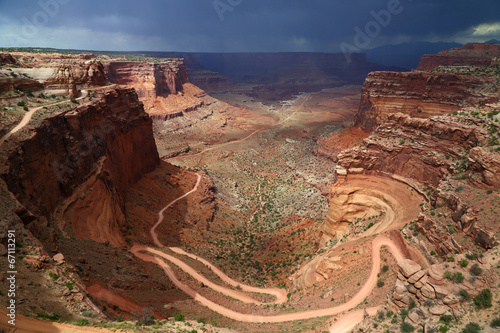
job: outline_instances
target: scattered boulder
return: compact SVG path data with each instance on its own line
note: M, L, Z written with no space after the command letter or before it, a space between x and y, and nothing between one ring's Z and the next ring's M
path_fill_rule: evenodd
M61 253L59 253L53 256L53 260L58 264L60 264L64 263L65 259L63 254Z
M421 270L421 266L412 260L408 259L405 260L401 261L398 264L400 271L404 277L408 278L414 274Z
M440 316L445 314L448 310L448 308L444 306L440 305L436 305L429 308L429 312L433 315Z

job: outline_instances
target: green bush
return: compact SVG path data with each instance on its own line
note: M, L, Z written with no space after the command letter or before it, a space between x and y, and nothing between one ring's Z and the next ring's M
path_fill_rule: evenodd
M415 328L410 324L408 323L402 323L400 327L401 328L401 332L405 333L409 333L414 331Z
M455 193L456 191L457 193L462 191L464 188L463 186L459 186L455 189Z
M176 314L174 317L175 321L184 321L184 317L185 318L183 314Z
M468 266L469 262L467 259L463 259L459 261L460 266L464 268Z
M69 290L73 290L73 282L66 282L65 285Z
M385 285L384 280L383 282L380 278L377 282L377 287L381 288L382 287Z
M23 101L19 101L18 103L17 101L17 106L25 106L25 102Z
M198 318L197 321L199 323L205 324L206 322L206 318Z
M451 323L454 318L452 315L444 315L440 317L439 322L441 322L447 325Z
M71 97L70 99L72 103L76 104L80 104L79 103L75 98Z
M27 106L24 106L23 109L24 111L28 111L29 110Z
M43 318L47 319L51 321L59 321L61 318L61 316L55 313L54 313L51 315L38 313L37 316L37 318Z
M476 323L470 323L466 325L466 326L462 331L462 333L477 333L481 332L481 330L480 326Z
M388 318L392 317L394 313L390 310L388 310L386 314L386 315Z
M462 297L464 301L466 301L470 300L470 295L466 289L461 289L458 293L458 295Z
M55 281L56 280L59 278L59 275L53 272L49 272L49 277L50 275L51 279Z
M490 324L491 327L494 328L500 328L500 317L493 319L491 323Z
M388 265L384 265L382 268L382 272L384 273L388 271L389 270L389 266Z
M79 326L85 326L89 325L89 320L87 319L81 319L77 321L76 325Z
M483 289L473 300L476 307L480 309L484 309L492 307L492 294L490 290L488 289Z
M476 263L472 265L469 271L471 275L476 276L480 276L483 272L483 271L480 266Z

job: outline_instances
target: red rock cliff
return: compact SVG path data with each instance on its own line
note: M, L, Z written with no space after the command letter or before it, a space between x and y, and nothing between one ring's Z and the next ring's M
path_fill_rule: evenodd
M127 188L139 180L142 175L153 170L159 164L159 158L152 132L152 122L144 110L133 88L108 89L88 104L82 105L74 109L46 119L32 137L20 143L20 147L9 156L9 171L3 176L10 190L26 208L35 213L49 217L57 217L60 231L81 239L90 239L101 242L109 242L118 246L125 245L120 229L125 223L124 201Z
M481 105L498 100L498 95L486 93L482 91L485 81L480 77L470 75L449 73L409 72L402 73L390 72L374 72L369 74L363 87L361 102L355 118L355 125L367 130L372 130L379 124L382 119L386 118L389 114L399 112L420 118L442 115L458 110L465 106L472 105Z
M133 62L110 62L105 65L106 75L109 82L113 83L129 85L135 88L141 101L144 103L145 109L153 118L166 119L180 115L184 112L193 110L205 104L210 104L213 100L206 96L205 92L189 82L183 59L171 59L161 63Z
M436 68L440 66L489 66L494 60L494 58L500 57L500 44L490 44L470 43L460 48L456 48L449 50L444 50L437 54L433 55L425 55L421 58L420 63L417 69L420 70L428 70Z

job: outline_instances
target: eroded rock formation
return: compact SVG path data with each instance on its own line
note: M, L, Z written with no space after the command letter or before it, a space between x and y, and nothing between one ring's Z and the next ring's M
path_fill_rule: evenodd
M174 117L181 116L185 112L193 111L200 107L211 104L214 100L205 94L205 92L189 82L183 60L181 59L171 59L161 63L135 62L111 62L106 64L106 75L109 82L113 83L129 85L135 88L141 101L144 103L145 109L152 118L166 120Z
M444 115L458 110L467 105L481 105L498 100L498 96L485 95L480 90L485 81L478 77L448 73L410 72L406 73L386 72L374 72L369 74L364 84L360 106L355 119L355 125L367 130L372 130L384 119L390 114L399 112L420 118L428 118L432 116Z
M439 67L440 66L488 66L495 62L495 58L500 57L500 44L469 43L462 47L449 50L444 50L437 54L422 56L420 63L417 69L420 70L427 70Z
M19 147L9 157L9 169L3 176L10 190L27 209L37 214L57 218L60 231L81 239L90 239L100 242L108 242L121 247L125 243L120 231L125 222L124 203L126 189L139 180L142 175L153 170L160 163L153 136L151 120L145 112L133 88L107 89L101 96L89 103L46 119L30 138L20 143Z

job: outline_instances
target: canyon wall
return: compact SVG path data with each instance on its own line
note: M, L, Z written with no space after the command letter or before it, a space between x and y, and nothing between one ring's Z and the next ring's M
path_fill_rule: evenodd
M436 68L440 66L476 66L481 67L488 66L495 62L496 58L500 57L500 44L489 44L471 43L459 48L454 48L450 50L442 50L439 54L426 55L422 56L420 63L417 69L420 70L428 70Z
M45 119L32 136L19 144L18 148L12 152L8 158L9 170L2 175L10 190L26 208L36 214L55 218L61 231L79 239L90 239L100 242L108 242L118 246L125 245L120 229L125 223L124 203L126 190L146 173L152 171L159 163L159 158L152 132L152 121L144 111L143 106L132 88L107 89L88 103Z
M349 172L349 170L356 170L375 171L403 176L429 186L437 186L442 179L454 173L456 168L456 160L462 159L465 151L484 145L488 142L488 121L469 116L466 121L462 122L462 116L434 117L427 119L414 118L407 114L397 113L388 116L372 134L372 135L364 140L362 145L342 152L338 156L338 165Z
M446 73L410 72L403 73L389 72L374 72L369 74L363 87L361 102L355 120L355 125L367 130L372 130L385 118L392 113L401 112L415 117L424 118L451 113L468 105L479 105L497 100L498 97L489 96L482 93L479 88L483 87L484 81L480 78L472 76Z
M205 94L205 92L189 82L185 65L183 59L171 59L161 63L135 62L112 62L105 64L105 68L107 80L111 83L122 84L131 86L135 88L140 99L144 104L146 112L154 119L166 120L175 117L182 116L184 112L189 112L195 110L200 107L211 104L214 100Z

